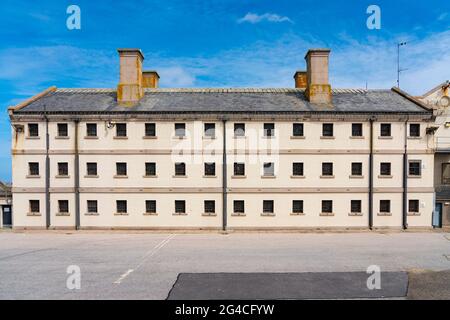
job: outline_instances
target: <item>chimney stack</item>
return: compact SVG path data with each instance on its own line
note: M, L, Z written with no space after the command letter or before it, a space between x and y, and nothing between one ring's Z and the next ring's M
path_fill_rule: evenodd
M295 88L304 89L306 89L307 85L307 72L305 71L297 71L294 76L295 82Z
M331 90L331 86L329 83L329 59L330 49L312 49L307 52L305 57L307 65L307 85L305 93L306 97L311 103L322 104L330 104L332 99Z
M158 85L160 77L156 71L144 71L143 74L143 88L158 88Z
M119 104L126 106L132 106L138 102L144 95L143 84L142 65L144 57L140 49L118 49L120 61L120 81L117 88L117 99Z

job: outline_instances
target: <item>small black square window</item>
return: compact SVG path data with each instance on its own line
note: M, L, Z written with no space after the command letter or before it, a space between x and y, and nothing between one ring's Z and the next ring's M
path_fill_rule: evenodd
M156 213L156 200L146 200L146 213L152 214Z
M333 125L332 123L325 123L321 126L323 126L323 130L322 135L324 137L333 137L334 134Z
M86 135L89 137L97 137L97 124L95 123L87 123L86 126Z
M58 175L61 176L68 176L68 163L66 162L61 162L59 163L58 164Z
M234 175L237 176L244 176L245 174L245 164L243 163L234 163Z
M204 212L207 213L215 213L215 201L213 200L205 200L204 203Z
M68 213L69 211L69 204L68 200L58 200L59 213Z
M119 162L121 163L116 163L116 175L119 176L126 176L127 174L127 164L125 163Z
M442 170L441 183L445 185L450 185L450 163L443 163L442 166Z
M333 176L333 163L322 163L322 176Z
M272 200L263 200L263 213L274 213L274 201Z
M293 136L296 137L303 137L304 135L304 124L302 123L294 123L293 126Z
M68 127L67 123L58 123L57 125L58 133L58 137L67 137L68 135Z
M356 162L351 164L351 175L354 176L362 176L362 163L356 163Z
M380 200L380 212L383 213L390 213L390 200Z
M87 200L87 207L88 213L97 213L98 211L98 205L97 200Z
M333 209L333 204L331 200L323 200L322 203L322 213L332 213Z
M381 125L380 123L380 135L383 137L390 137L391 135L391 124L386 123L382 123Z
M116 126L116 136L119 137L126 137L127 135L127 127L126 123L117 123Z
M303 213L303 200L293 200L293 205L292 212L295 214L299 214Z
M391 163L380 163L380 175L386 176L390 176L391 174Z
M145 123L145 136L148 137L155 137L156 135L156 127L155 123Z
M362 137L363 134L362 123L353 123L352 126L352 136L355 137Z
M30 211L32 213L39 213L40 211L40 201L38 200L31 200L29 201Z
M204 136L207 137L215 137L215 123L205 123L204 126Z
M410 128L409 136L412 137L420 137L420 124L410 124L409 128Z
M29 125L28 123L28 136L31 137L38 137L39 135L39 129L38 124L34 123L30 123Z
M234 136L237 137L241 137L245 136L245 123L235 123L234 126Z
M178 137L185 137L186 135L186 130L185 123L175 123L175 136Z
M242 200L234 200L233 205L233 212L236 213L244 213L244 201Z
M88 163L86 164L87 168L87 175L90 176L97 176L97 163Z
M186 213L186 208L185 201L183 200L176 200L175 203L175 213L182 214Z
M125 200L118 200L117 199L116 204L117 213L127 213L127 201Z
M156 163L154 162L149 162L145 163L145 175L148 176L155 176L156 174Z
M275 134L275 127L274 123L264 123L264 136L267 137L273 137Z
M420 176L421 174L421 161L409 161L409 175L412 176Z
M361 213L361 200L351 200L351 213Z
M178 176L185 176L186 174L186 168L185 163L175 163L175 175Z
M35 162L30 162L29 165L29 175L32 176L39 176L39 163Z
M264 176L274 176L274 163L270 162L268 163L264 163L263 168L264 172Z
M303 176L304 174L304 168L303 163L293 163L293 176Z
M409 202L408 211L412 213L418 213L419 211L419 200L409 200Z
M205 176L215 176L216 172L215 171L215 163L205 163L204 166L204 172Z

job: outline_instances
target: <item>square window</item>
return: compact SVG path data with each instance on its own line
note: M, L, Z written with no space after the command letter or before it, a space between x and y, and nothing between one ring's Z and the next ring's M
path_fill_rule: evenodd
M97 176L97 163L88 163L86 164L87 168L87 175L90 176Z
M234 123L234 136L237 137L241 137L245 136L245 123Z
M333 163L322 163L322 176L333 176Z
M450 185L450 163L443 163L442 166L442 172L441 183L445 185Z
M126 123L117 123L116 126L116 136L119 137L126 137L127 135L127 127Z
M303 212L303 200L293 200L293 204L292 212L295 214L302 214Z
M148 137L155 137L156 135L156 128L155 123L145 123L145 136Z
M127 201L125 200L117 200L116 203L117 213L127 213Z
M204 212L207 213L215 213L215 201L213 200L205 200L204 203Z
M29 175L32 176L39 176L39 163L35 162L30 162L29 165Z
M352 126L352 136L355 137L362 137L363 135L362 123L353 123Z
M211 138L215 137L215 123L205 123L204 126L204 136L207 137L211 137Z
M390 176L391 174L391 163L380 163L380 175L386 176Z
M40 201L38 200L29 200L30 212L33 213L39 213L40 211Z
M186 130L185 123L175 123L175 136L178 137L185 137L186 135Z
M272 200L263 200L263 213L274 213L274 201Z
M409 175L412 176L421 176L421 161L409 161Z
M361 213L361 206L362 208L361 203L362 203L361 200L351 200L351 213Z
M358 163L354 162L356 163L352 163L351 168L351 175L354 176L362 176L362 163Z
M274 123L264 123L264 136L267 137L273 137L275 134L274 130L275 126Z
M58 200L58 203L59 213L68 213L69 211L69 204L68 200Z
M419 211L419 200L409 200L408 205L408 211L412 213L418 213Z
M185 176L186 174L186 168L185 163L175 163L175 175L178 176Z
M303 163L293 163L293 175L296 176L303 176L304 174L304 168Z
M264 172L264 176L274 176L274 163L264 163L263 168Z
M390 200L380 200L380 213L390 213Z
M411 137L420 137L420 124L410 124L409 127L410 130L409 135Z
M98 205L97 200L87 200L87 207L88 213L98 213Z
M87 123L86 126L86 135L89 137L97 137L97 124L95 123Z
M391 137L391 124L386 123L382 123L381 125L380 123L380 135L383 137Z
M179 214L183 214L186 213L185 201L183 200L176 200L175 203L175 213Z
M68 127L67 123L58 123L57 126L58 133L58 137L67 137L68 135Z
M234 200L233 205L233 212L236 213L244 213L244 201L242 200Z
M148 176L155 176L156 174L156 163L154 162L149 162L145 163L145 175Z
M29 125L28 123L28 136L31 137L38 137L39 135L39 129L38 124L34 123L30 123Z
M215 171L215 163L206 163L205 162L204 167L205 173L204 171L205 176L215 176L216 172Z
M333 125L332 123L325 123L321 126L323 127L322 130L323 131L322 134L323 137L333 137L334 134Z
M302 123L294 123L293 126L293 136L296 137L303 137L304 135L304 124Z
M322 203L322 213L332 213L333 209L332 201L330 200L323 200Z
M237 176L244 176L245 174L245 164L243 163L234 163L234 175Z
M151 214L155 214L156 212L156 200L146 200L146 213Z
M127 164L125 163L119 162L121 163L116 163L116 175L119 176L126 176L127 174Z
M66 162L61 162L59 163L58 164L58 175L61 176L68 176L68 163Z

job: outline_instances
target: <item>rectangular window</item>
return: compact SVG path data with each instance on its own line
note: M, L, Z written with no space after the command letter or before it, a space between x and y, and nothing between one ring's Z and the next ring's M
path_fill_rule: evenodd
M322 163L322 176L333 176L333 163Z
M204 212L207 213L211 213L209 214L215 213L215 201L213 200L205 200L204 203Z
M40 201L38 200L29 200L29 205L31 214L32 213L39 213L40 211Z
M175 136L178 137L185 137L186 135L186 130L185 123L175 123Z
M185 201L183 200L176 200L175 203L175 213L179 214L183 214L186 213L186 208Z
M86 164L87 168L87 175L90 176L97 176L97 163L88 163Z
M243 163L234 163L234 175L237 176L244 176L245 174L245 164Z
M98 213L98 205L97 200L87 200L87 209L88 213Z
M207 176L215 176L216 172L215 171L215 163L205 163L204 166L204 175Z
M411 161L409 161L409 175L412 176L421 176L421 161L413 160Z
M244 207L244 200L234 200L233 205L233 212L235 213L239 213L241 214L245 212Z
M156 127L155 123L145 123L145 136L148 137L155 137L156 135Z
M272 200L263 200L263 213L268 214L274 213L274 201Z
M68 124L66 123L58 123L57 126L58 133L58 137L67 137L68 135Z
M351 175L354 176L362 176L362 163L356 163L356 162L351 164Z
M334 134L333 125L332 123L324 123L322 126L322 136L325 137L333 137Z
M351 213L361 213L361 207L362 209L361 201L362 200L351 200Z
M304 174L304 168L303 163L293 163L293 176L303 176Z
M58 164L58 175L61 176L68 176L68 163L66 162L61 162L59 163Z
M264 176L274 176L274 163L270 163L272 162L268 163L264 163L263 166L263 171Z
M30 162L29 165L29 175L32 176L39 176L39 163L35 162Z
M419 213L419 200L409 200L408 203L408 212L413 213Z
M95 123L87 123L86 126L86 135L89 137L97 137L97 124Z
M116 137L126 137L127 135L127 124L125 123L117 123L116 126Z
M332 213L333 211L333 205L332 200L322 200L322 213Z
M264 123L264 136L267 137L273 137L275 134L275 127L274 123Z
M245 136L245 123L235 123L234 126L234 136L237 137L241 137Z
M178 176L185 176L186 174L186 168L185 163L175 163L175 175Z
M390 176L391 174L391 163L380 163L380 175L385 176Z
M119 176L126 176L127 174L127 163L125 163L119 162L121 163L116 163L116 175Z
M441 183L444 185L450 185L450 163L443 163L442 166L442 172Z
M156 163L154 162L149 162L145 163L145 175L148 176L155 176L156 174Z
M353 123L352 126L352 137L362 137L363 135L362 123Z
M304 124L302 123L294 123L293 126L293 136L296 137L303 137L304 135Z
M292 207L293 205L292 212L295 214L302 214L303 212L303 200L293 200L293 202Z
M28 123L28 136L31 137L38 137L39 135L39 129L38 124L34 123L30 123L29 125Z
M390 213L390 200L380 200L380 213Z
M412 137L420 137L420 124L410 124L409 127L409 136Z
M149 214L155 214L156 212L156 200L146 200L146 213Z
M127 201L125 200L118 200L117 199L116 204L117 213L124 214L122 213L127 213Z
M68 213L69 211L69 204L68 200L58 200L58 203L59 213Z
M383 137L391 137L391 124L386 123L382 123L381 125L380 123L380 135Z
M215 123L205 123L204 126L204 135L205 137L209 137L214 138L215 136Z

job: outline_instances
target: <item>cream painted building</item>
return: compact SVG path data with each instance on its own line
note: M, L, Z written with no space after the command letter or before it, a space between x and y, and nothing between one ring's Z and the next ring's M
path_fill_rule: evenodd
M166 89L158 88L158 74L154 71L142 72L143 55L139 49L119 49L120 65L120 79L117 89L58 89L53 87L9 110L12 128L14 228L145 229L209 229L213 230L335 228L430 228L434 204L433 174L434 158L434 139L429 128L433 126L433 114L426 106L398 89L384 90L332 89L328 79L329 49L308 50L306 57L307 70L295 73L293 88L283 89Z

